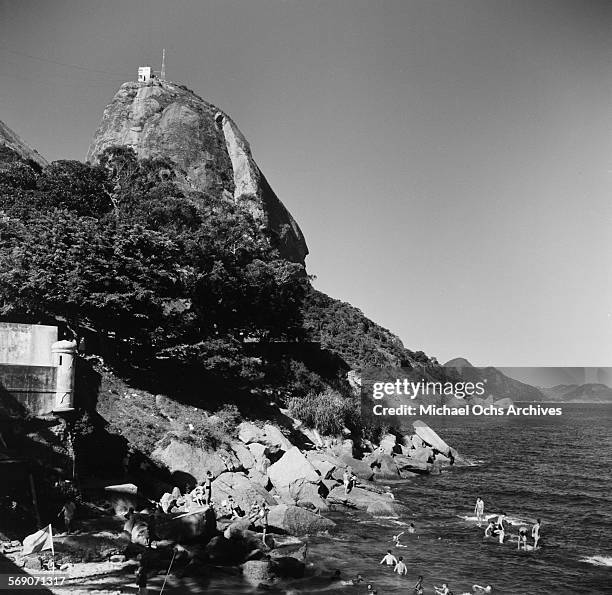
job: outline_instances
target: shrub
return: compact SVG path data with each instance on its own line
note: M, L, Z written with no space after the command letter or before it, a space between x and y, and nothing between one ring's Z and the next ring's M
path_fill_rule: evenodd
M344 427L354 425L355 417L355 405L353 401L345 397L336 390L329 388L319 394L311 393L303 397L294 397L288 400L288 405L291 415L299 419L307 426L315 429L325 435L333 435L340 434Z

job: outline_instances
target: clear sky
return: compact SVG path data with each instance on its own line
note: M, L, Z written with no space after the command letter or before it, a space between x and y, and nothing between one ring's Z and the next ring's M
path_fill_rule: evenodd
M122 81L135 79L139 64L159 65L162 47L167 48L167 78L181 82L229 113L249 139L255 158L276 192L300 224L312 251L306 263L318 289L359 307L371 318L400 335L406 346L446 360L460 355L479 365L612 365L612 2L591 0L369 0L162 0L0 0L0 118L49 159L83 158L103 110Z

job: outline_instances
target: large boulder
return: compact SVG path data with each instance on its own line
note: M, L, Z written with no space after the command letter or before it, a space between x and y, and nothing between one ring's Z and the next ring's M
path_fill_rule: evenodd
M284 556L282 557L276 557L272 559L272 570L275 576L282 578L301 578L304 576L305 568L305 563L292 556Z
M293 445L277 427L270 424L266 424L261 428L250 422L242 422L238 427L238 434L239 440L246 444L259 443L268 446L275 446L285 451L290 449Z
M217 530L215 512L211 506L197 512L177 515L173 514L157 514L155 517L155 532L160 539L168 539L179 542L191 540L197 538L207 539L215 535Z
M386 501L381 500L372 502L367 506L366 511L369 514L376 517L385 518L398 518L405 515L409 512L406 507L392 500Z
M267 470L268 477L274 486L282 496L290 496L290 486L298 480L318 484L321 478L313 466L297 447L292 447L275 463L270 466Z
M309 451L304 454L308 460L323 479L329 479L336 468L336 464L328 459L325 454L315 451Z
M245 474L234 472L227 472L216 478L212 483L212 497L213 503L218 504L227 499L231 495L239 506L247 513L253 503L260 503L262 500L269 505L273 505L277 503L264 487L248 478Z
M379 493L360 487L355 487L346 495L343 486L338 486L331 490L327 498L329 502L347 505L358 509L366 510L371 505L375 503L393 503L394 501L390 495L385 493Z
M241 468L246 471L254 467L255 463L255 459L250 450L241 442L233 442L230 447L240 463Z
M242 466L233 452L223 449L218 449L214 451L205 450L195 445L173 439L165 446L156 448L151 455L153 459L164 465L172 473L185 473L191 476L199 483L206 478L206 473L209 469L215 477L227 471L234 471Z
M303 507L313 509L320 512L329 510L329 506L323 497L329 492L326 487L320 482L315 483L299 478L292 482L289 487L287 494L281 494L285 503L292 504Z
M426 423L420 420L414 420L413 425L416 434L428 445L434 449L446 455L450 452L450 446L441 439L436 432L431 429Z
M397 479L399 476L399 470L395 460L391 455L380 451L376 451L364 459L374 471L376 479Z
M272 564L270 560L251 560L242 564L242 570L243 578L249 583L254 586L258 586L262 583L266 584L272 581L273 577Z
M336 457L337 463L337 469L331 474L334 479L342 480L343 474L346 467L350 467L352 471L358 478L370 481L374 477L374 473L369 464L365 461L356 459L348 454L342 452Z
M289 505L282 504L271 507L268 517L268 523L271 530L298 536L318 533L333 530L336 526L333 521L300 507Z
M387 433L382 438L380 442L379 448L381 452L390 455L398 450L397 439L395 435Z

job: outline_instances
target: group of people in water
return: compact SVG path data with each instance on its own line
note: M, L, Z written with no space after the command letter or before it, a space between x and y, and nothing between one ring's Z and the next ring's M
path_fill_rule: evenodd
M507 518L504 512L499 513L496 520L493 520L495 515L488 519L484 517L484 502L481 497L478 497L475 504L474 512L480 528L484 522L488 522L484 534L484 538L491 538L497 536L500 544L503 544L506 538L507 532L506 522ZM537 519L531 528L531 536L533 540L533 546L529 546L528 541L528 527L520 526L518 534L517 549L526 551L531 548L534 550L537 549L540 538L541 519Z

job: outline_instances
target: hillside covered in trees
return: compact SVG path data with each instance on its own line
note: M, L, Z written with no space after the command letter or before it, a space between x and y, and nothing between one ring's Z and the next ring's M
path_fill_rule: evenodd
M43 167L4 147L1 154L0 181L0 315L2 320L59 325L64 337L77 339L82 355L102 364L107 383L114 384L109 372L146 391L140 398L107 400L108 395L93 396L88 401L94 413L96 404L104 410L111 428L134 442L160 433L150 429L156 425L168 429L154 403L145 394L165 393L184 405L215 411L231 405L246 414L259 396L300 411L316 425L317 399L325 395L334 419L323 421L320 429L356 425L354 396L346 380L346 371L367 366L419 365L430 362L424 354L407 351L396 336L366 318L359 310L313 289L302 265L281 258L272 240L250 214L227 195L187 191L175 182L175 164L164 159L140 159L127 147L109 147L96 165L74 161L57 161ZM147 410L157 411L159 420L147 419Z

